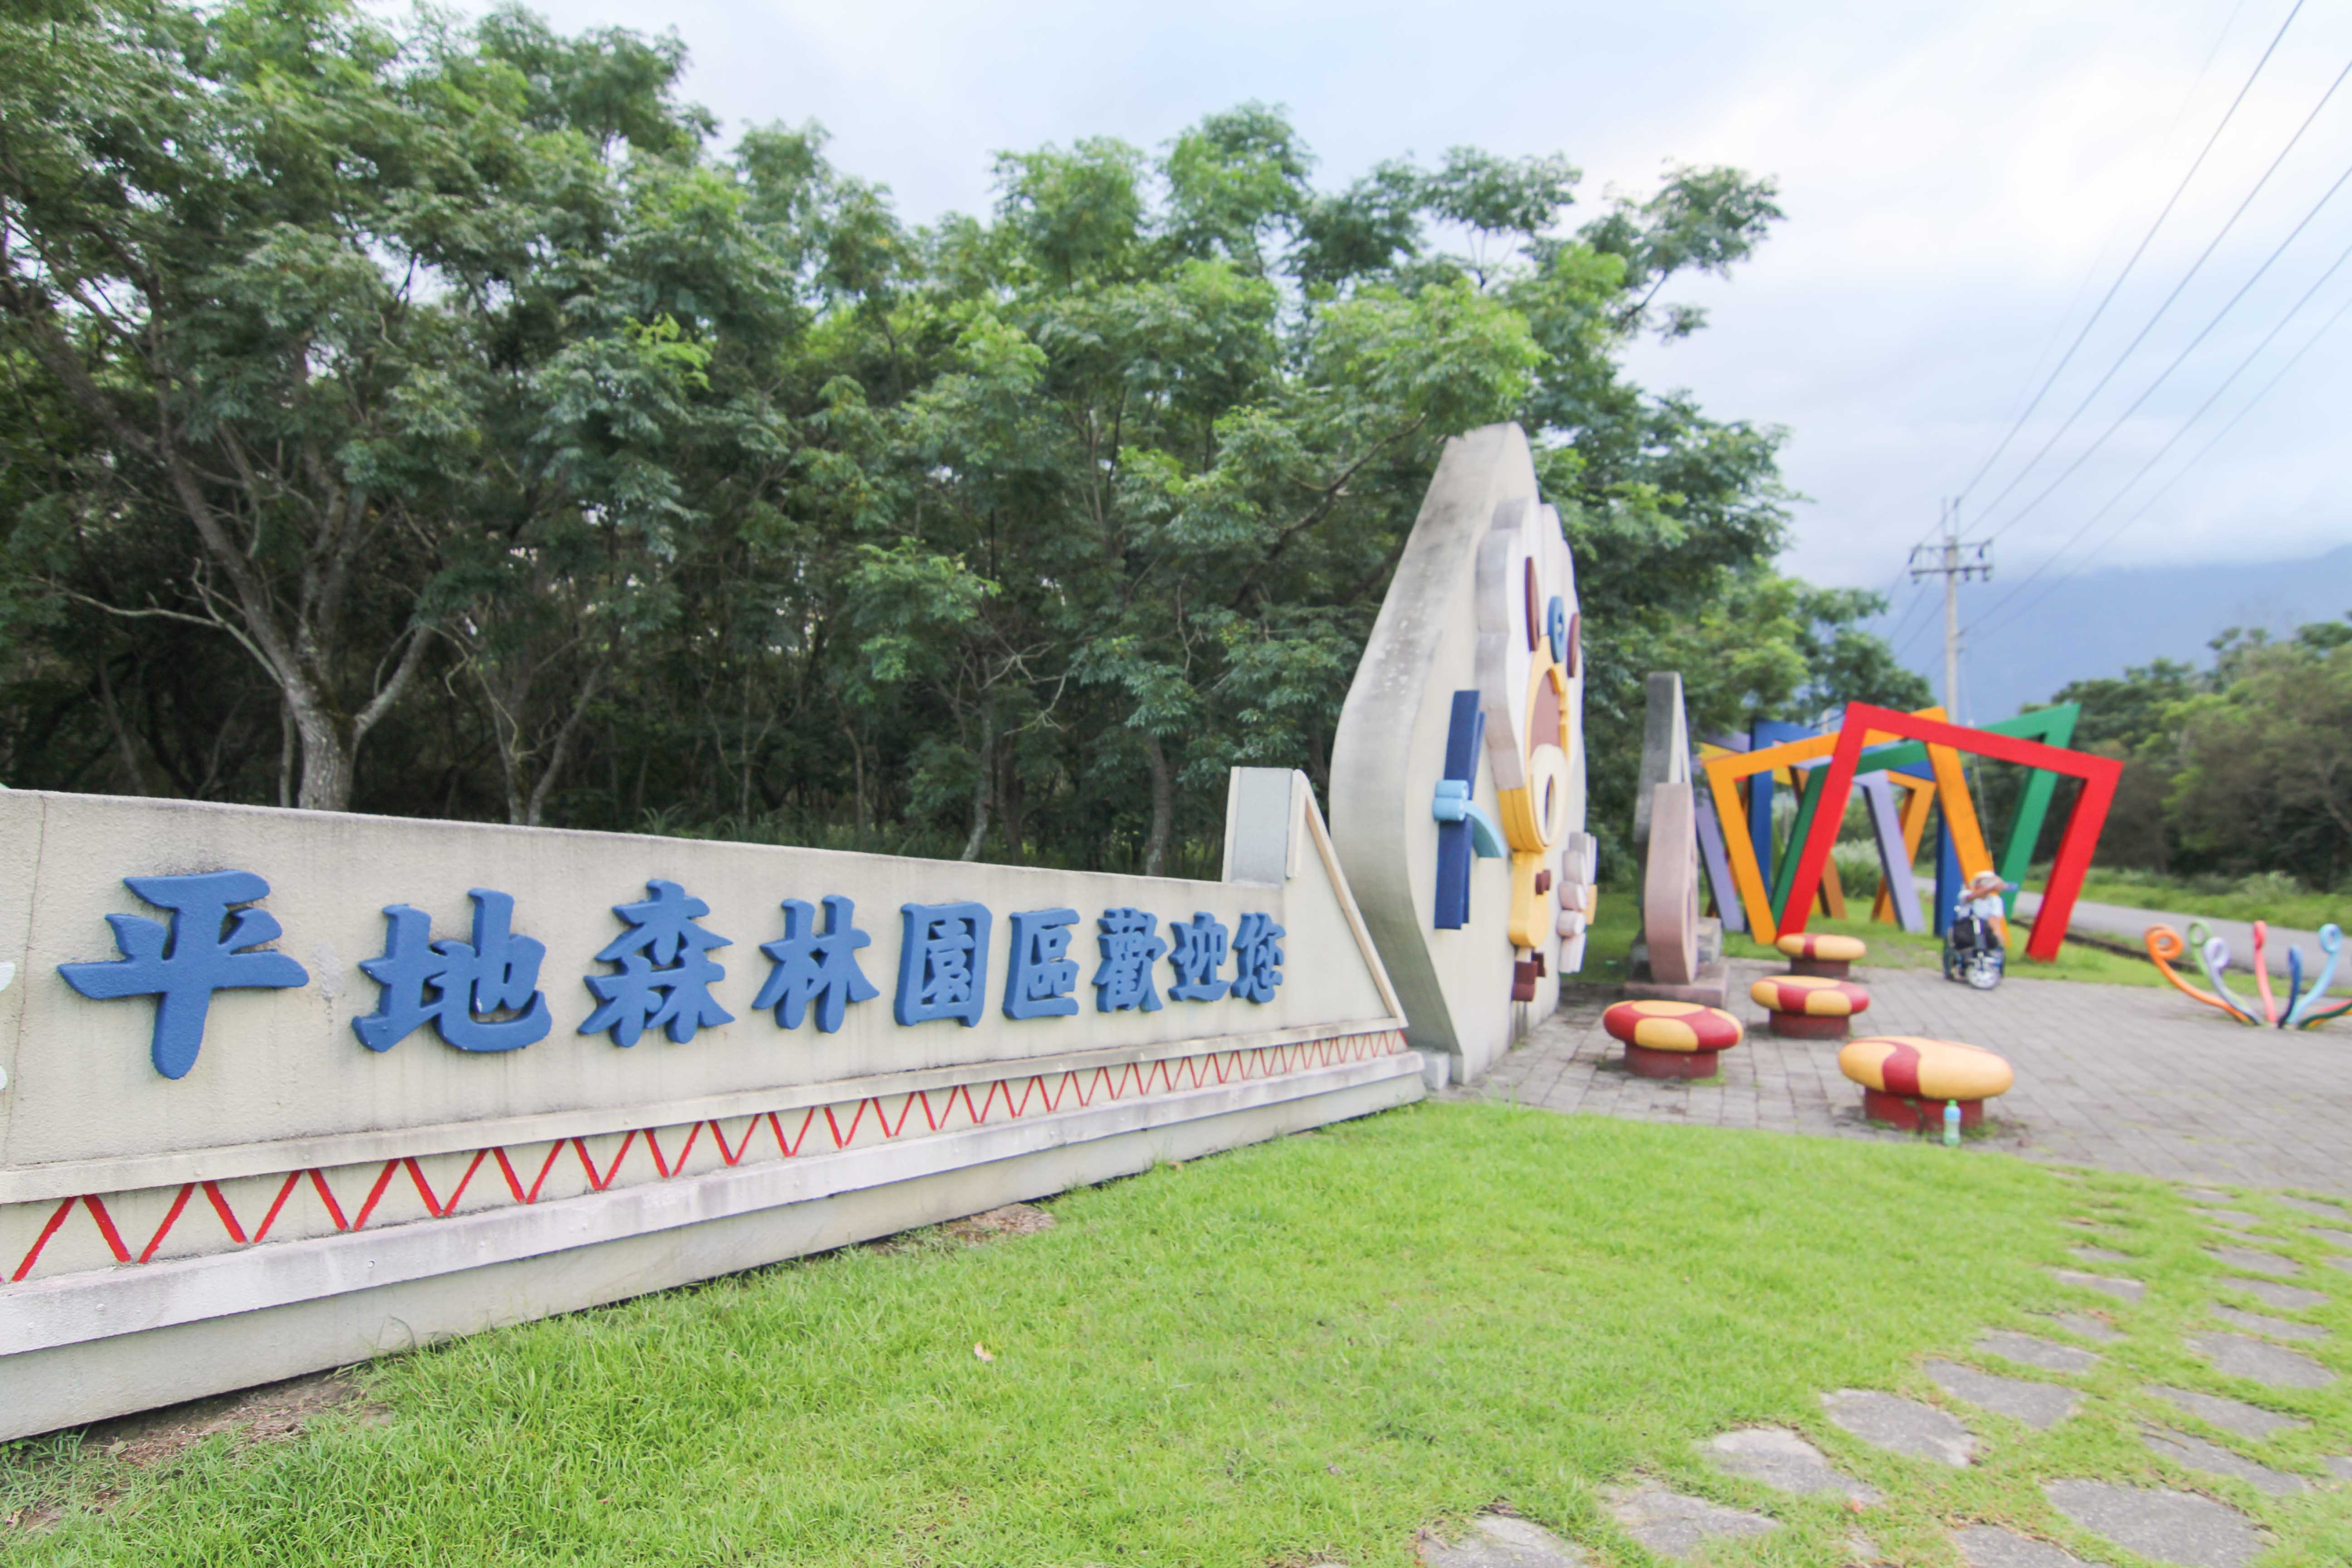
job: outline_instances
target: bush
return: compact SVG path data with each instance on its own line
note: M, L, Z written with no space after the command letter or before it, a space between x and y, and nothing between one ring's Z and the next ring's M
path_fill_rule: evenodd
M2250 875L2238 881L2231 890L2246 898L2269 902L2284 902L2304 898L2308 891L2295 877L2282 871L2269 870Z

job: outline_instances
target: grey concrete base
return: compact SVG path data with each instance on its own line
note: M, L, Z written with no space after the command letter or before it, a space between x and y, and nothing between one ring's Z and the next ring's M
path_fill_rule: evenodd
M2329 1246L2343 1250L2352 1250L2352 1233L2345 1230L2323 1226L2307 1227L2305 1233Z
M1646 965L1630 974L1620 989L1624 998L1677 1001L1720 1008L1727 1005L1730 982L1727 965L1719 960L1710 964L1702 963L1690 983L1679 984L1666 983L1649 976Z
M2342 1205L2287 1196L2276 1196L2271 1200L2288 1208L2305 1214L2339 1220L2352 1219L2352 1214Z
M1421 1063L1408 1054L1387 1059L1388 1073L1370 1079L1303 1073L1292 1094L1220 1112L1215 1099L1196 1101L1192 1117L1089 1137L1083 1111L1063 1121L1053 1140L1010 1157L472 1268L459 1267L392 1286L348 1290L254 1310L58 1345L0 1359L0 1438L23 1436L245 1387L414 1348L446 1338L574 1310L931 1224L1409 1102L1422 1097ZM129 1281L146 1270L113 1270L110 1276Z
M2237 1209L2209 1207L2193 1207L2190 1212L2211 1224L2234 1230L2245 1230L2253 1228L2263 1224L2259 1216Z

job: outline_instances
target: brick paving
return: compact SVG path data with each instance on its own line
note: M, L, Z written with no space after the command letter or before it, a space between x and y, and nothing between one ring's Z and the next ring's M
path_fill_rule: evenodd
M1972 1146L2170 1179L2352 1194L2352 1027L2287 1031L2245 1028L2170 991L2012 977L1989 994L1944 981L1935 968L1857 969L1874 1001L1856 1033L1922 1035L1969 1042L2004 1054L2017 1073L2013 1090L1989 1107L1990 1134ZM1617 994L1613 987L1574 988L1558 1014L1462 1093L1553 1110L1682 1123L1864 1138L1901 1139L1917 1135L1873 1128L1860 1114L1860 1092L1836 1068L1837 1043L1778 1039L1746 994L1749 981L1777 969L1760 963L1733 963L1733 1008L1748 1026L1748 1042L1724 1054L1719 1078L1699 1084L1636 1079L1621 1068L1622 1048L1600 1030L1600 1015Z

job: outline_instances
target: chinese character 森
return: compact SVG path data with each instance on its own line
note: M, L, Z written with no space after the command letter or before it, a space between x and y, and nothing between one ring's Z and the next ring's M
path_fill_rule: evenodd
M615 1045L632 1047L646 1028L663 1027L674 1043L689 1042L698 1028L730 1023L734 1018L710 994L709 986L725 977L723 966L707 955L711 950L732 943L695 922L710 912L706 901L688 896L676 881L656 879L648 881L649 900L613 907L631 929L596 953L597 961L619 964L616 974L583 977L601 1004L577 1031L587 1035L609 1030Z

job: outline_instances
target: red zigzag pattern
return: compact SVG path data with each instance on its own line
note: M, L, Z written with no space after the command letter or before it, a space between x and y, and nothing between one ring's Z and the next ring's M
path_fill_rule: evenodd
M583 1136L555 1141L528 1183L502 1146L478 1150L446 1198L436 1194L414 1155L387 1159L355 1212L346 1214L320 1167L288 1172L260 1223L248 1233L213 1179L184 1184L154 1233L134 1255L99 1194L62 1199L8 1279L22 1282L79 1205L85 1209L117 1264L151 1262L200 1191L231 1242L242 1247L265 1242L289 1200L307 1179L338 1232L365 1229L397 1177L404 1172L432 1218L449 1217L486 1163L492 1163L514 1205L535 1205L567 1148L574 1153L593 1193L610 1188L630 1152L643 1141L659 1181L678 1175L707 1129L725 1167L735 1167L749 1154L763 1128L773 1139L781 1160L798 1156L820 1124L834 1151L848 1147L870 1113L884 1141L898 1139L919 1109L924 1132L937 1132L948 1122L960 1099L971 1125L985 1125L1001 1104L1008 1120L1018 1120L1036 1108L1053 1113L1072 1099L1079 1106L1253 1079L1393 1055L1406 1048L1401 1033L1383 1032L1058 1074L1050 1091L1044 1076L992 1080L975 1109L971 1084L951 1088L935 1107L928 1090L904 1096L893 1123L877 1096L857 1101L845 1126L835 1105L807 1108L789 1135L782 1123L789 1111L757 1113L731 1149L718 1120L689 1123L674 1156L666 1153L656 1128L631 1129L601 1173Z

